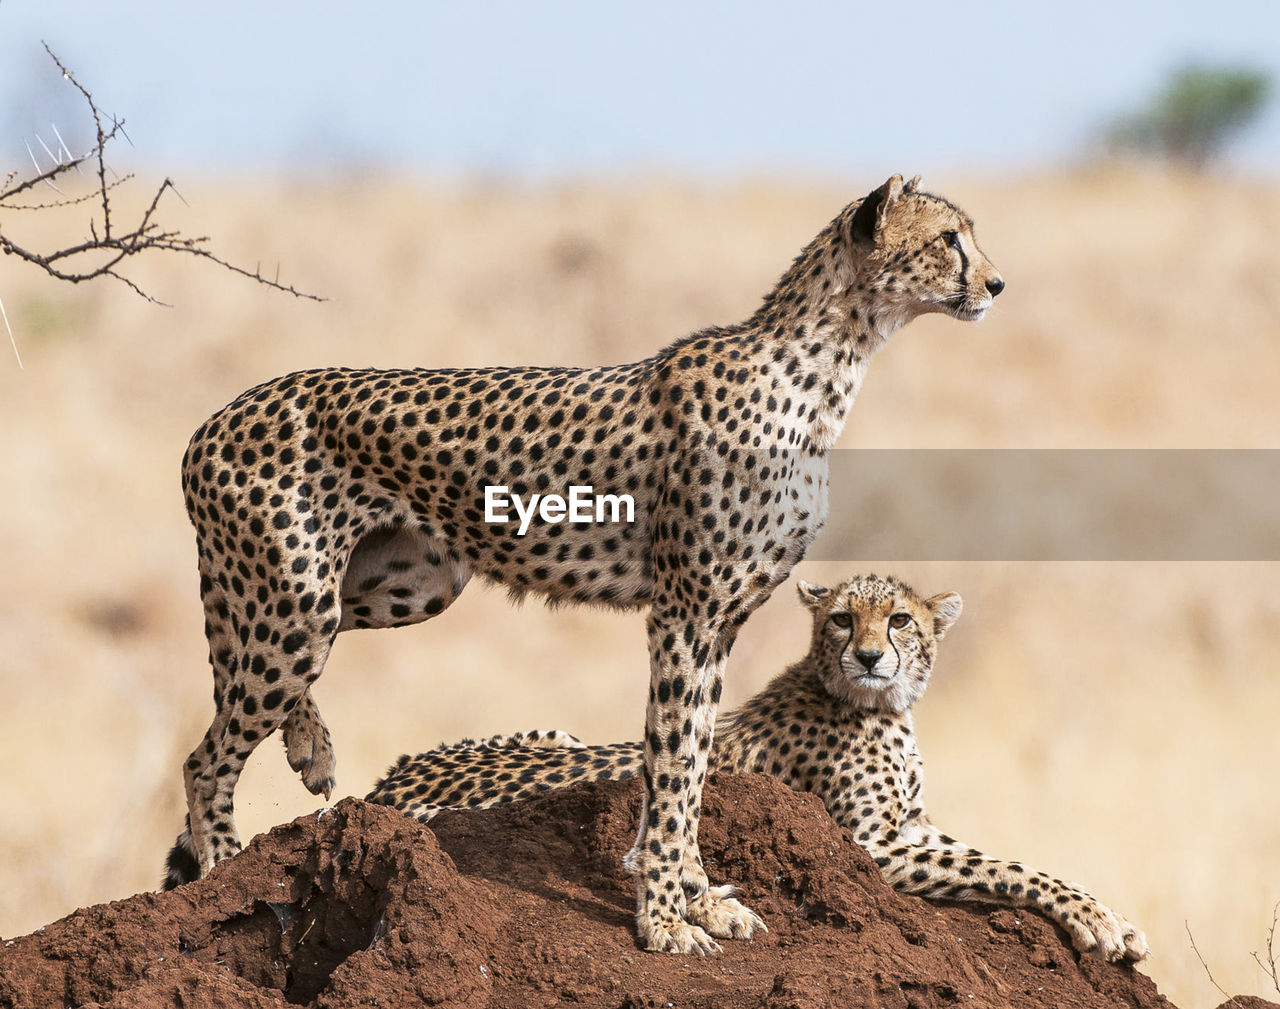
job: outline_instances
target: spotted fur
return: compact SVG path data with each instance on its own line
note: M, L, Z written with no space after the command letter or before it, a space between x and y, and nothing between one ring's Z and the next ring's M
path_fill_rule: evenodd
M800 597L814 618L810 651L741 707L718 721L708 770L726 773L763 772L820 797L833 818L872 854L888 882L898 890L930 898L971 899L1037 909L1062 926L1080 951L1092 951L1109 960L1140 960L1149 953L1143 933L1084 890L1019 862L997 860L944 834L929 821L923 802L923 767L909 710L925 691L936 657L936 645L962 611L960 596L950 593L924 599L896 579L861 575L830 589L800 583ZM588 747L569 734L544 732L515 737L496 737L479 743L467 742L400 759L366 798L396 808L427 823L441 809L490 807L590 779L628 779L644 772L644 751L640 742Z
M718 948L712 936L749 936L761 923L752 912L708 885L695 845L699 799L726 660L739 627L800 559L826 518L827 460L873 355L899 326L928 311L973 321L983 315L1004 283L975 243L969 218L950 203L894 176L867 197L846 207L805 249L745 323L697 332L637 363L588 369L531 367L427 370L320 370L289 374L248 391L208 420L192 437L182 468L187 508L196 530L201 589L214 679L215 718L184 766L189 828L174 850L170 886L240 850L231 801L241 767L262 738L281 728L289 761L311 791L328 794L334 783L333 746L310 692L338 632L349 628L399 626L433 618L451 605L473 575L550 601L646 610L651 684L645 719L646 785L640 831L627 862L637 876L637 927L645 949L700 953ZM633 524L534 523L527 533L483 520L485 486L504 485L519 494L565 492L575 483L635 500Z

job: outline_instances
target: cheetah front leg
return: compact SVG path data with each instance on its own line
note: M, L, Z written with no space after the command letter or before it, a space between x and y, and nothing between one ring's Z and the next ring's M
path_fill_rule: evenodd
M709 671L711 705L699 706L693 717L696 762L694 778L699 794L691 807L689 841L686 846L681 874L686 901L685 918L716 938L749 939L758 931L767 932L767 927L759 916L735 898L736 888L730 885L710 886L701 860L697 840L700 812L701 790L705 782L714 730L715 713L722 690L724 668L727 660L727 646L725 650L713 656Z
M905 826L892 843L877 835L866 844L888 882L897 890L926 897L956 899L976 899L1009 906L1034 907L1067 930L1077 950L1095 953L1106 961L1140 961L1150 954L1143 932L1081 888L1019 863L995 859L946 835L926 821Z
M703 954L721 949L713 937L749 938L764 922L732 896L729 887L710 887L697 850L697 823L725 661L723 651L713 650L714 630L655 614L650 616L648 632L651 661L651 682L646 717L645 748L645 789L637 840L623 863L637 878L637 929L642 946L651 951Z

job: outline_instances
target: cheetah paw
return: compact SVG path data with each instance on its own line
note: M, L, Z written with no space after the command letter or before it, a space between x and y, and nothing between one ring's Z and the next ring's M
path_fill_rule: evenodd
M757 931L768 932L767 926L757 914L733 897L736 888L727 885L710 887L698 897L690 899L687 903L686 918L716 938L751 939Z
M322 794L328 799L336 783L336 761L331 745L321 737L299 732L287 737L286 752L290 767L300 775L305 786L314 794Z
M1070 919L1063 923L1071 935L1076 948L1082 952L1091 952L1108 962L1130 961L1135 962L1145 959L1151 953L1144 933L1134 925L1104 905L1095 904L1083 910L1080 920Z
M1144 933L1126 921L1123 937L1125 944L1124 959L1133 962L1141 961L1150 956L1151 952Z
M645 950L652 952L665 952L684 955L691 954L703 955L721 952L721 947L703 928L678 918L666 921L651 923L647 935L642 940Z

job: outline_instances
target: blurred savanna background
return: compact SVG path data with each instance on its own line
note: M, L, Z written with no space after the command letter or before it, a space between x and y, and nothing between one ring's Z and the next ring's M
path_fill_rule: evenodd
M782 18L769 8L655 7L642 25L582 4L463 13L432 5L346 24L302 4L267 13L233 2L216 23L142 2L72 15L0 7L5 169L24 178L94 141L83 103L39 48L44 38L105 110L129 121L106 161L127 181L111 191L118 222L136 221L166 174L178 184L158 208L164 228L209 239L217 256L328 299L300 300L188 255L158 252L129 259L120 271L165 308L109 278L73 286L12 255L0 257L0 296L18 353L0 343L0 933L18 936L81 906L153 888L184 812L180 765L213 716L191 532L179 493L178 464L191 431L248 385L312 366L578 365L633 360L696 328L745 318L792 257L842 206L900 170L965 207L1009 287L980 325L927 317L899 333L872 366L841 443L844 448L1280 448L1280 122L1267 98L1280 19L1263 1L1150 22L1137 7L1107 5L1110 33L1036 21L1051 15L993 6L986 25L922 1L912 16L941 30L905 39L899 26L820 4ZM823 552L847 561L802 564L797 576L829 584L863 569L895 573L927 592L960 591L966 604L916 715L933 820L970 843L1081 883L1146 930L1155 954L1143 967L1183 1009L1221 1002L1189 939L1227 992L1278 996L1261 958L1280 893L1280 562L906 562L859 552L858 519L834 500ZM338 751L339 795L363 795L396 755L467 735L555 725L595 742L637 737L648 675L640 617L510 603L477 582L442 619L405 630L344 634L314 692ZM731 661L725 703L735 705L806 648L809 628L789 582L745 627ZM317 807L271 740L257 751L236 794L244 838ZM101 208L94 201L38 211L0 207L0 237L46 253L100 234ZM73 200L98 182L91 166L31 191L28 203Z

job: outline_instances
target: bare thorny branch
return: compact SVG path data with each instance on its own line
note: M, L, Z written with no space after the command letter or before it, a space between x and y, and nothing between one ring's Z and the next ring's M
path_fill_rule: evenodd
M1265 956L1255 951L1250 954L1263 971L1268 974L1274 987L1280 993L1280 964L1277 960L1280 956L1275 947L1277 936L1277 929L1280 924L1280 901L1273 908L1273 919L1267 935L1267 943ZM1207 963L1197 947L1188 922L1183 922L1192 948L1210 982L1223 996L1227 996L1228 1000L1220 1009L1225 1009L1235 1004L1239 996L1230 996L1215 979Z
M116 178L106 162L107 145L121 136L127 141L123 120L104 116L90 93L44 42L44 48L65 79L73 85L86 102L96 130L96 141L87 152L74 156L55 127L56 151L36 138L51 164L43 168L33 151L34 174L25 177L11 170L0 184L0 211L37 210L74 206L91 201L99 203L100 211L88 219L89 236L80 242L51 252L27 248L0 232L0 253L14 256L41 269L54 278L76 284L106 276L121 282L149 302L163 304L119 271L128 258L150 251L173 252L202 258L267 287L299 297L319 301L324 299L262 274L260 267L251 270L232 264L207 248L208 236L189 237L160 226L155 219L162 199L169 192L181 198L169 177L162 181L142 216L131 226L121 226L113 212L112 193L132 179L132 174ZM97 181L93 191L70 197L56 184L84 166L92 166ZM53 190L58 198L40 202L36 195L43 186Z
M1269 977L1277 992L1280 993L1280 969L1277 958L1280 954L1276 951L1277 927L1280 923L1280 901L1273 908L1273 920L1268 931L1265 957L1256 951L1251 954L1253 958Z
M1228 997L1229 1001L1226 1005L1230 1005L1231 1001L1234 1001L1234 997L1229 995L1227 991L1219 984L1213 976L1207 963L1196 945L1194 937L1189 926L1189 922L1184 920L1184 924L1191 946L1197 957L1209 980L1218 991L1224 996Z

